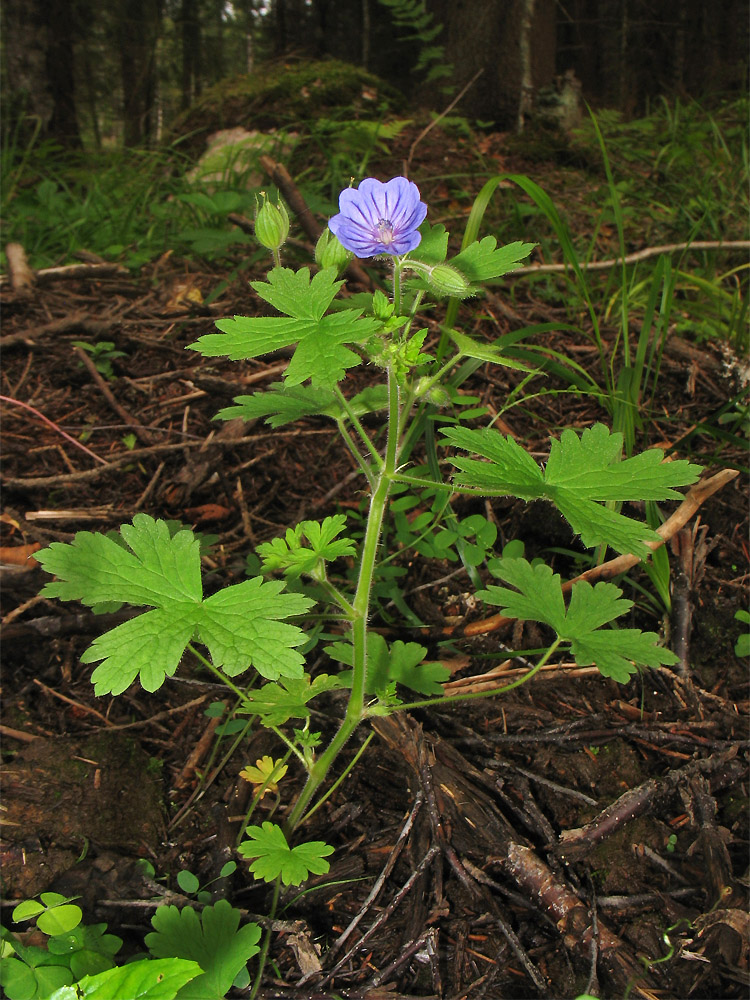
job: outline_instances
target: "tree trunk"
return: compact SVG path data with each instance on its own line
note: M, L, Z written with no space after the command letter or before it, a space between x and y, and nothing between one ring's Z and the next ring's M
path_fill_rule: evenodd
M525 55L529 70L525 85L533 90L549 85L554 81L556 14L554 0L536 0L533 4L522 0L430 0L430 11L434 13L436 23L443 23L444 30L439 39L455 71L452 89L457 93L481 68L482 74L461 103L462 110L470 116L494 120L505 126L517 126L524 78L522 44L524 14L530 17L530 28L526 35L529 45Z
M187 108L200 93L201 77L201 27L198 15L196 0L182 0L179 20L181 31L181 54L182 58L181 77L181 109Z
M126 147L147 144L153 133L153 116L156 86L156 45L160 20L159 0L121 0L118 13L117 36L120 49L120 65L123 96L123 140Z
M76 7L65 0L7 0L3 5L3 25L5 62L4 111L9 120L21 122L27 118L27 126L22 128L18 138L26 142L37 127L41 136L54 139L66 148L80 148L81 140L76 113L74 63L74 45L76 38Z

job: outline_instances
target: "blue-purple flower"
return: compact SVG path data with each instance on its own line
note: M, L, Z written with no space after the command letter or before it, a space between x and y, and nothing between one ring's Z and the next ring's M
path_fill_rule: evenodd
M420 199L420 194L416 185L400 175L384 183L374 178L364 178L358 188L348 188L341 192L339 199L340 212L329 220L328 227L343 246L360 258L384 254L400 256L416 248L422 240L418 228L426 217L427 207Z

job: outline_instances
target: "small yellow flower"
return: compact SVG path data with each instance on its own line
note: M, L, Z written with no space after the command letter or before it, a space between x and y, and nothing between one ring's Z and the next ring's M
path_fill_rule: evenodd
M267 792L275 793L278 789L278 783L287 772L288 766L267 755L256 760L256 766L248 766L240 772L240 777L252 783L257 789L262 788L260 799L264 797ZM269 778L273 773L273 779Z

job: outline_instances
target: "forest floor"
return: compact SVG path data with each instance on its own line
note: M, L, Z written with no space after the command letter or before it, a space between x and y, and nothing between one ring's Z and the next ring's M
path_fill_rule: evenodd
M736 611L748 602L748 481L743 473L708 498L669 547L675 585L671 631L680 638L683 669L654 669L624 685L562 663L506 697L384 720L355 769L308 823L305 834L335 846L330 873L283 894L262 998L433 998L612 997L706 998L746 996L748 983L747 824L748 695L746 662L735 656ZM280 380L284 357L239 363L203 359L186 349L221 316L253 313L259 304L229 266L165 258L138 273L50 275L25 295L3 288L3 396L18 403L4 408L2 529L4 898L13 901L51 888L81 898L87 921L105 921L137 951L156 904L183 901L174 876L187 868L208 883L231 855L253 789L238 772L275 748L264 730L236 749L204 710L227 693L192 663L152 695L135 686L117 699L96 699L80 655L102 628L102 620L80 607L38 597L45 575L26 559L35 549L83 530L112 530L139 511L181 522L214 537L202 564L216 585L243 580L247 553L304 517L318 518L361 505L361 486L331 424L312 419L277 429L212 419L235 396ZM403 553L405 599L423 623L418 640L443 656L447 639L459 668L451 684L473 685L512 648L536 646L534 634L477 626L487 613L471 599L469 580L454 566ZM651 445L683 441L707 475L746 465L746 456L693 429L737 391L720 344L695 345L673 336L665 347L650 427ZM574 576L573 539L549 510L500 499L488 504L457 500L459 514L479 510L497 523L501 539L522 538L529 558L555 549L555 571ZM551 433L608 419L596 398L582 394L547 393L507 412L499 426L543 459ZM534 296L511 276L512 297L495 292L469 306L473 336L489 340L526 324L564 322L564 309ZM262 923L270 890L241 867L211 888ZM498 412L520 373L485 367L465 387L492 412ZM593 372L601 361L590 339L554 331L542 341ZM113 341L112 378L105 377L76 342ZM652 601L638 601L633 622L656 632L664 626ZM335 694L314 723L327 732L335 723L337 703ZM158 884L135 870L138 858L152 862ZM230 284L208 307L203 300L228 276ZM363 731L343 755L348 761L366 737ZM649 591L647 576L634 569L630 578ZM613 802L607 822L586 825Z

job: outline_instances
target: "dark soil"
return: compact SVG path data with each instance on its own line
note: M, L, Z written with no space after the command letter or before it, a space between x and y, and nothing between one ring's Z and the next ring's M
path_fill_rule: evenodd
M732 652L740 628L733 613L748 602L747 478L742 474L705 502L681 541L694 543L687 583L675 596L675 612L692 617L683 671L656 670L622 685L562 664L506 697L384 720L357 766L309 823L305 835L333 843L332 872L284 895L262 996L269 998L498 998L599 996L742 997L748 988L747 852L747 668ZM239 770L276 747L264 731L226 758L231 737L218 746L205 708L224 693L192 662L153 695L134 687L117 699L96 699L80 655L103 624L83 608L38 598L45 574L24 559L33 547L71 538L75 530L109 530L143 510L217 536L203 567L217 586L243 579L247 553L304 516L317 518L359 504L361 486L329 425L312 419L280 429L211 420L234 396L278 381L285 358L236 364L204 359L186 349L221 316L253 312L259 305L228 261L216 266L168 259L132 275L42 279L29 294L3 294L4 495L2 511L4 700L4 891L6 902L52 888L82 896L87 918L145 933L159 891L179 902L175 876L183 867L210 881L232 853L250 791ZM736 392L718 348L669 341L660 376L648 443L681 442L676 453L707 465L707 473L746 464L746 456L692 429ZM485 616L456 566L415 559L404 553L406 599L424 623L419 640L461 665L453 683L466 683L504 660L506 648L534 647L536 637L513 629L466 636L464 626ZM504 413L501 424L543 459L550 433L607 418L591 396L549 393ZM576 574L570 539L547 511L499 500L480 509L496 519L502 540L521 536L530 555L546 553L564 577ZM507 290L474 303L465 329L486 340L529 323L564 321L564 310L533 298L511 278ZM240 865L236 876L212 887L250 915L267 913L269 892ZM466 388L495 413L518 378L513 371L481 369ZM74 340L115 342L114 379L96 377ZM600 362L591 343L556 331L543 341L593 371ZM634 622L654 631L671 627L645 596L634 611ZM231 283L209 307L189 303L191 288L208 296L227 275ZM333 695L313 720L329 732L340 705ZM144 883L133 867L138 857L152 861L160 884ZM606 826L585 826L629 791ZM650 594L648 577L634 570L630 577ZM440 185L425 181L439 203ZM367 898L386 869L377 896Z

